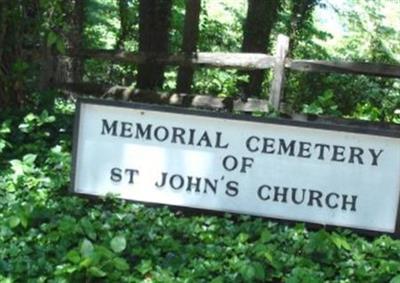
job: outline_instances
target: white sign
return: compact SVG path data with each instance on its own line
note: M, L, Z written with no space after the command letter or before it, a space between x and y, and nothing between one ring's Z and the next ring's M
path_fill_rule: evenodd
M101 196L111 193L116 194L125 199L154 203L246 214L303 222L349 227L363 230L396 233L400 183L400 140L397 132L385 135L351 132L345 126L332 129L311 128L308 123L283 122L238 117L225 114L210 117L210 112L194 112L136 104L120 103L86 99L78 101L75 133L74 156L73 191L82 194Z

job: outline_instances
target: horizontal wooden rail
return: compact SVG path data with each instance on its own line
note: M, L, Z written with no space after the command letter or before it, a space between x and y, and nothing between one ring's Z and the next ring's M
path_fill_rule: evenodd
M293 60L287 59L285 67L293 70L307 72L321 72L350 74L359 74L375 76L400 78L400 65L369 63L345 62L331 62L327 61L307 60Z
M59 83L54 86L65 93L75 95L73 96L88 95L105 98L110 97L117 99L141 102L147 103L166 104L178 106L191 107L222 111L255 112L268 112L269 108L268 101L262 99L250 98L246 101L230 97L224 98L207 95L178 93L164 93L146 90L139 90L131 87L102 85L93 83Z
M266 69L274 67L277 61L275 56L259 53L223 53L219 52L215 53L203 52L195 53L191 55L181 54L168 55L162 54L137 53L114 50L88 49L70 55L76 57L81 57L91 59L105 60L120 63L143 64L147 62L162 63L162 64L186 66L198 66L239 69L243 70ZM285 64L286 68L297 71L310 72L321 72L349 74L360 74L374 76L400 78L400 65L371 63L345 62L339 62L312 60L295 60L287 58Z
M73 56L91 59L107 60L120 63L126 63L141 64L149 62L159 63L171 65L190 66L202 66L224 68L229 68L249 70L260 69L267 69L273 67L275 62L275 57L269 55L257 53L211 53L205 52L195 53L191 55L182 54L170 55L142 53L137 53L112 50L81 50L79 53L73 54Z

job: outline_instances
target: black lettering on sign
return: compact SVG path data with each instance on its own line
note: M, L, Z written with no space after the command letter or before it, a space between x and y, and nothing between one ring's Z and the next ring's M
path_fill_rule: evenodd
M225 192L227 196L233 197L237 196L239 192L239 187L238 189L239 183L235 181L228 181L226 184L226 190Z
M312 154L311 153L310 151L311 147L311 143L309 142L304 142L300 141L299 144L299 148L298 157L305 158L310 158Z
M194 145L194 142L196 130L194 129L189 129L189 138L188 145Z
M270 155L274 154L278 155L319 160L324 161L339 162L362 165L369 163L368 159L370 159L370 166L379 166L379 160L383 152L383 149L375 149L371 148L365 149L355 146L333 145L322 143L314 143L306 141L288 140L281 138L251 136L246 139L245 144L246 150L252 153L268 154Z
M156 127L154 133L155 139L160 142L163 142L168 139L169 135L169 132L167 128L163 126L158 126L160 127Z
M111 135L113 136L116 136L117 134L117 125L118 121L116 120L114 120L111 124L110 126L109 122L105 119L102 119L102 128L101 135L105 135L107 134L109 135L111 131Z
M165 186L166 182L166 178L168 173L164 172L162 173L161 174L161 180L157 181L155 184L155 185L157 188L161 188Z
M125 174L128 174L129 178L129 179L128 183L130 184L134 184L134 177L135 175L139 175L139 171L135 169L125 169Z
M125 137L127 138L132 137L132 123L128 122L121 122L121 131L120 135L121 137Z
M246 140L246 144L247 150L251 152L255 152L259 151L259 147L258 146L254 146L254 142L256 145L260 140L261 139L255 136L252 136L250 137Z
M263 146L262 153L264 153L271 154L275 152L274 146L275 142L275 139L271 138L264 138L263 141Z
M338 203L337 202L340 197L339 194L335 193L329 193L326 198L326 204L329 208L333 209L338 207ZM336 202L332 203L332 198L333 196L336 200Z
M138 123L136 123L136 132L135 139L143 139L143 138L147 140L151 140L151 134L152 124L147 124L145 128L143 128L142 124Z
M203 134L204 135L202 135L197 144L197 146L203 146L203 145L207 147L212 147L210 139L208 134L205 130Z
M235 157L231 155L227 155L229 156L224 157L222 164L223 164L223 168L228 171L232 171L236 169L238 165L238 159Z
M270 195L267 193L270 192L272 190L270 186L266 185L261 185L263 186L260 186L257 192L258 196L261 200L265 201L270 199ZM267 190L268 192L265 191Z
M183 176L179 174L171 174L167 172L162 172L160 178L155 182L155 186L160 189L168 187L176 191L182 191L200 193L207 194L211 192L215 195L217 193L217 189L219 181L218 179L210 179L201 177L189 176Z
M315 206L314 203L315 203L320 207L322 207L321 198L323 195L324 194L320 191L314 190L309 190L309 200L307 205L310 206Z
M330 209L339 209L345 211L357 211L357 201L358 197L355 195L340 195L334 192L332 192L325 194L323 191L310 189L299 189L294 187L278 186L272 186L265 184L259 187L257 191L257 197L262 201L271 201L271 202L288 204L301 205L314 208L322 208L326 207Z
M254 162L254 158L248 157L242 157L242 164L240 172L243 173L247 173L247 170L251 168Z
M222 141L222 132L216 132L216 143L215 147L218 148L224 149L228 148L229 144L230 143L225 143L223 146Z
M370 154L371 152L372 160L371 165L373 166L377 166L378 164L378 159L382 153L383 151L382 149L377 152L376 153L375 149L369 149Z
M283 138L279 139L278 155L283 155L294 156L295 140L291 140L288 144Z
M333 154L331 160L334 161L340 162L344 162L346 158L345 157L344 155L345 151L346 148L344 146L334 145L333 146Z
M286 203L287 201L287 195L289 188L285 187L274 186L274 196L273 201L276 202L281 202Z
M171 142L174 143L178 143L178 139L180 144L186 144L185 141L184 136L186 131L185 130L185 129L178 127L173 127L172 130L172 137Z
M118 168L112 168L111 171L111 175L110 179L114 182L120 182L122 178L122 169Z
M223 140L223 133L218 131L214 132L204 130L188 129L180 127L168 127L161 125L155 126L151 124L132 123L132 122L114 120L111 122L106 119L101 119L101 135L105 135L118 136L124 138L129 138L149 140L155 140L159 142L169 142L173 144L189 145L199 147L203 147L225 149L229 147L229 143L224 141Z
M326 151L324 150L328 150L329 152L330 146L326 144L324 144L318 143L314 145L315 150L318 152L319 152L318 157L319 160L324 160L325 158L325 153Z
M294 203L298 205L303 203L305 198L306 190L307 189L303 189L301 190L302 192L301 200L299 200L297 199L297 195L298 189L296 188L291 188L292 195L291 193L292 198L291 198L293 203Z
M134 184L134 177L138 175L139 175L139 171L140 170L127 168L124 170L120 168L114 167L116 168L112 168L110 173L111 173L110 177L111 181L116 182L121 182L124 176L127 175L129 184Z
M352 211L356 211L356 208L357 196L354 195L350 196L346 195L342 195L343 199L342 206L342 210L348 210L348 207L346 206L350 205L351 206L350 210ZM349 200L347 199L351 197L351 200Z

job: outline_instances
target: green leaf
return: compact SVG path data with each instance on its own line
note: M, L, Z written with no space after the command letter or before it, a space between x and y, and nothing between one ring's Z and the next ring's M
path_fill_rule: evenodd
M308 268L299 267L295 267L292 271L290 275L285 282L290 283L320 283L324 282L320 277L319 279L319 274L313 270Z
M95 266L91 266L93 267L90 267L88 271L90 275L92 275L93 277L102 278L100 277L105 277L106 275L106 273L99 268Z
M21 123L18 128L20 128L18 129L22 131L21 132L25 133L29 133L31 129L31 126L27 123Z
M47 37L47 46L50 47L54 44L55 44L58 38L58 35L52 31L50 31Z
M266 250L264 253L264 257L271 263L274 261L273 256L271 252L271 251Z
M267 229L263 229L262 233L261 231L260 241L263 242L267 242L271 240L272 236L271 232Z
M333 233L331 236L332 243L333 242L336 246L337 248L341 249L341 248L345 249L349 251L351 250L351 247L345 238L336 233Z
M242 265L241 266L239 270L239 271L241 275L245 281L250 282L254 279L256 275L256 271L254 267L254 266L251 265L246 263Z
M25 228L27 228L28 224L28 220L26 216L21 214L19 217L20 219L21 225Z
M0 134L6 134L11 133L11 120L7 120L3 122L0 127Z
M56 117L52 115L50 115L46 117L43 121L43 122L47 123L51 123L55 121L56 119Z
M152 270L152 261L150 260L142 260L140 264L136 269L143 275L147 274L148 272Z
M88 237L92 240L96 240L97 236L96 232L92 224L89 220L88 218L83 218L81 221L81 226Z
M311 114L318 115L323 114L323 110L320 106L313 104L309 105L305 104L303 108L303 112L307 114Z
M15 175L18 176L19 176L23 175L24 171L23 170L23 166L21 161L19 160L12 160L9 162L11 165L11 167L14 172Z
M258 262L254 262L253 264L255 272L255 278L259 280L264 280L266 275L265 272L264 266L260 263Z
M215 278L209 283L224 283L224 280L222 276L219 276Z
M6 141L2 139L0 139L0 153L3 151L6 146Z
M80 251L82 256L85 257L89 257L93 254L94 248L92 243L88 239L84 239L81 245Z
M116 269L117 269L121 271L125 271L129 270L130 267L128 263L125 259L121 258L117 257L119 258L114 258L113 263Z
M79 263L80 268L81 267L86 268L92 265L93 260L91 259L93 258L88 257L84 259Z
M11 216L9 220L9 224L11 228L13 228L17 227L20 223L20 218L16 216Z
M80 262L81 258L79 253L76 250L72 250L68 252L66 258L67 256L67 259L73 263L78 264Z
M126 240L124 236L115 236L111 241L110 246L111 244L111 248L115 253L119 253L123 251L126 247Z
M400 283L400 275L397 275L391 279L390 282L391 283Z
M56 42L56 48L59 53L64 54L66 53L66 49L64 41L63 42L62 38L58 38Z
M24 155L23 158L23 163L32 164L33 164L37 157L37 155L33 154L26 154L28 155Z
M110 250L107 248L103 246L99 246L97 247L96 248L96 254L97 254L101 257L105 259L110 259L115 257L115 253L114 253Z
M240 233L238 236L238 238L239 242L243 243L247 241L249 239L249 235L245 233Z

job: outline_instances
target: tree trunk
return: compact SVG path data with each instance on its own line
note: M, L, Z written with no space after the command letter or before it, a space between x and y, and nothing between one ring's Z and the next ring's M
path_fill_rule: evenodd
M4 108L6 103L5 99L6 91L6 76L5 72L6 72L4 64L3 54L5 53L5 49L6 45L5 43L7 28L7 11L6 2L0 2L0 109Z
M292 0L291 7L291 17L290 26L288 27L289 33L289 50L288 55L290 58L298 42L298 38L299 34L304 27L304 25L311 16L313 9L319 0Z
M49 89L55 84L68 82L73 83L78 83L82 81L84 70L84 66L83 59L78 56L76 57L69 57L60 55L60 50L55 51L55 47L47 46L47 38L43 39L41 54L42 52L41 71L39 86L40 90L44 91ZM62 4L63 13L66 15L64 19L68 26L68 31L64 33L60 32L66 40L66 47L71 50L71 54L79 54L80 50L82 50L83 44L84 21L85 17L84 10L84 0L75 0L66 2Z
M26 89L26 67L28 60L27 52L24 52L23 44L32 50L35 44L23 42L28 36L35 38L35 25L37 17L37 2L33 1L27 2L15 0L13 1L0 1L0 107L20 107L24 102Z
M79 53L83 46L84 18L85 20L84 4L84 0L74 0L72 12L71 32L69 38L69 44L74 53ZM72 59L72 82L78 83L82 81L84 70L84 64L82 59L76 57Z
M7 30L7 10L6 3L4 2L0 2L0 57L1 59L4 51L5 43L5 38Z
M52 53L51 47L48 47L46 38L42 39L41 50L40 72L39 81L39 90L41 91L45 91L49 89L54 82L55 84L55 76L57 68L57 58L53 52Z
M168 53L170 20L172 0L139 0L139 52L148 53ZM150 89L161 88L164 80L164 65L148 62L139 66L138 69L137 88L141 89Z
M201 7L201 0L186 0L186 7L184 25L184 30L182 46L182 52L189 56L190 56L196 51L196 47L198 39L199 31L199 23ZM190 93L194 72L193 68L187 67L180 67L178 72L177 85L177 93Z
M244 34L242 46L242 52L253 53L267 53L270 44L269 40L272 29L276 21L279 7L279 0L248 0L248 8L247 15L243 30L244 30ZM250 96L260 96L264 75L264 71L260 70L246 72L249 76L249 83L240 86L246 100Z
M124 43L126 40L129 33L129 29L128 10L128 0L119 0L118 3L119 12L120 24L120 30L116 44L116 49L121 50L125 49L124 48Z
M125 43L128 39L132 37L133 30L133 26L137 19L132 19L129 14L129 0L118 0L118 5L120 25L120 30L119 30L115 46L115 50L119 50L124 51L125 47ZM122 78L122 85L131 85L134 80L134 75L131 71L127 75ZM116 70L110 64L108 71L109 76L113 76ZM133 8L131 9L137 9L137 7Z

